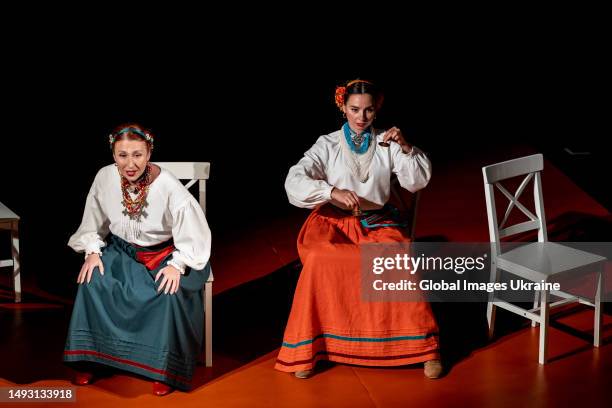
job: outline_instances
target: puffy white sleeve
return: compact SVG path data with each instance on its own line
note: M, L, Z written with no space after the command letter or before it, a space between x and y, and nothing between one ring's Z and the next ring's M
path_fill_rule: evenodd
M324 135L305 153L303 158L295 165L291 167L286 178L285 187L287 194L290 203L298 207L305 208L314 208L331 200L331 192L333 188L326 180L326 164L330 155L325 145Z
M97 174L93 183L87 196L84 212L81 223L78 229L69 239L68 245L77 252L83 252L87 255L93 253L101 254L101 249L106 245L103 239L108 235L110 222L107 216L103 210L100 201L102 195L100 195L101 171Z
M421 150L414 146L409 153L404 153L397 143L391 143L391 148L392 170L396 175L401 186L409 191L413 193L425 187L428 183L431 177L431 162Z
M176 250L172 253L172 258L168 263L184 273L186 265L195 270L200 270L204 268L209 261L211 249L211 232L202 209L196 200L190 196L182 206L172 212L173 222L172 232L174 243Z

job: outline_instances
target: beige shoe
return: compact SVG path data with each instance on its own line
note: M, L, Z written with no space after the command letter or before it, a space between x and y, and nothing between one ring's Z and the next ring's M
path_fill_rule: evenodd
M312 376L313 372L313 370L301 370L303 371L298 371L294 373L295 377L301 379L306 379Z
M436 379L440 377L443 371L442 362L438 359L434 359L436 360L430 360L425 362L424 365L424 374L427 378L432 379Z

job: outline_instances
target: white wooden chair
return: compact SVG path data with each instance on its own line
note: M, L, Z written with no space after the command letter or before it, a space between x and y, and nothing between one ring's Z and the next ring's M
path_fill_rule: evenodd
M11 238L12 258L7 260L0 260L0 268L3 267L13 266L13 280L15 296L15 302L21 302L21 297L22 293L21 288L20 270L19 251L19 243L18 228L19 216L18 216L4 205L0 202L0 230L9 230L11 234Z
M597 289L593 300L574 296L564 292L543 290L535 293L534 308L527 310L493 296L487 307L487 317L489 325L489 336L493 335L496 307L500 307L530 319L534 328L540 322L539 349L539 364L547 363L547 340L550 308L577 301L595 307L594 328L594 347L600 346L601 318L601 303L603 280L603 263L606 258L548 241L542 191L541 174L543 167L543 157L540 153L483 167L483 173L490 238L492 249L491 277L497 282L500 277L500 269L533 282L552 281L556 274L577 270L588 265L594 266L597 271ZM500 239L537 229L538 243L530 243L502 253ZM498 221L494 195L496 186L510 202L500 223ZM533 199L536 214L532 213L518 200L528 184L533 179ZM530 220L510 226L505 225L514 206L523 212ZM524 175L526 176L513 195L499 182L504 180ZM549 304L551 294L563 299Z
M209 177L210 162L156 162L157 165L169 171L176 177L181 180L190 180L184 185L188 189L197 182L199 191L198 201L205 214L206 212L206 181ZM211 267L210 275L203 288L204 299L205 327L205 367L212 367L212 286L214 279Z

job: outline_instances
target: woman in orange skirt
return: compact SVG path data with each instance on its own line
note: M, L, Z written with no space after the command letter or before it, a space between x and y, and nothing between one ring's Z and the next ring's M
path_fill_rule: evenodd
M414 192L426 186L431 176L431 164L423 152L406 142L401 130L395 127L380 132L372 126L376 113L382 105L383 95L371 81L354 80L336 89L336 103L346 117L346 122L340 130L320 137L299 162L289 170L285 185L289 201L298 207L314 209L303 226L298 238L298 250L303 266L294 297L292 308L275 368L281 371L292 372L299 378L311 377L317 360L325 360L367 366L396 366L424 362L426 377L437 378L443 373L439 358L438 328L429 304L425 302L365 302L361 296L360 244L410 241L399 221L394 219L395 212L389 205L391 176L395 174L403 188ZM379 220L374 226L367 222L373 215Z

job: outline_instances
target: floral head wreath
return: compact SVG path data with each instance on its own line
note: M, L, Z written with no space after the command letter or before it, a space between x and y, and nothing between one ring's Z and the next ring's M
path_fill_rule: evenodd
M335 103L341 111L343 107L345 102L345 98L346 92L348 87L357 83L366 83L372 85L373 85L373 83L369 81L363 80L353 80L348 82L345 86L340 86L336 87L335 96Z
M153 148L154 140L153 136L149 132L145 131L141 131L140 129L133 127L129 126L121 129L118 131L109 135L109 141L111 149L112 149L116 139L122 134L130 132L138 135L144 138L150 145L151 149Z

